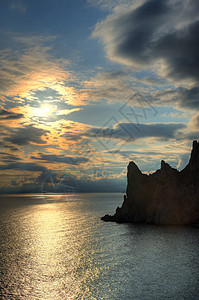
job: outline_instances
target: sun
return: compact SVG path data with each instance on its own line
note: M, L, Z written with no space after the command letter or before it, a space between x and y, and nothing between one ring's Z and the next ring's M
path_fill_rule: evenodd
M34 109L34 115L38 117L46 117L44 118L51 116L53 114L54 110L53 106L48 104L49 105L42 105L41 107L37 108Z
M40 110L40 114L44 115L48 115L51 114L51 107L49 106L43 106L45 107L41 107Z

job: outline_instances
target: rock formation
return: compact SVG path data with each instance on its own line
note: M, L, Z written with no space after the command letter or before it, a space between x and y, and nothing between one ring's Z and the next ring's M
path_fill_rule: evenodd
M106 215L100 219L106 221L112 221L120 223L126 222L150 224L181 224L186 225L190 224L195 225L199 224L199 143L194 141L189 163L182 171L178 171L163 161L161 161L161 168L154 173L149 175L143 174L142 173L134 162L130 162L128 166L126 195L124 195L124 200L121 208L117 208L114 216Z

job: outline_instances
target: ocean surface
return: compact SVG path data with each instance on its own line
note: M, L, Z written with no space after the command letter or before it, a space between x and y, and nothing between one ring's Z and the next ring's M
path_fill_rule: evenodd
M199 228L183 227L146 226L127 224L106 223L100 220L100 217L107 213L113 214L116 207L122 203L123 195L118 193L93 194L51 195L45 194L0 196L0 299L105 299L109 300L150 299L199 299Z

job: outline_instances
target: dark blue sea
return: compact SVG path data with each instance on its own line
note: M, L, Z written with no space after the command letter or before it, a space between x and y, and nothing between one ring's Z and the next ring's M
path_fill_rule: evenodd
M137 299L199 299L199 228L172 226L146 226L127 224L106 223L100 220L100 217L107 213L114 213L116 207L122 203L123 198L122 194L107 193L89 194L56 195L41 194L17 195L0 196L0 299L90 299L124 300Z

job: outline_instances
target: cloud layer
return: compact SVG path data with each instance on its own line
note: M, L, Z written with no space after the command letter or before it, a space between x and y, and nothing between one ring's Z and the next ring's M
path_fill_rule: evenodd
M49 88L55 91L59 96L59 98L73 105L79 101L80 101L73 86L69 82L75 79L72 73L69 69L70 61L65 59L59 59L55 58L49 53L51 49L47 44L51 41L52 37L32 36L26 37L20 36L16 36L13 38L16 48L23 47L23 51L7 49L0 50L0 88L1 90L0 95L2 100L7 101L11 97L20 103L23 103L25 99L30 102L36 98L35 92L45 90Z
M187 126L186 125L182 123L168 123L140 124L136 125L132 123L120 123L111 128L106 127L104 128L92 128L86 133L94 138L114 139L118 139L130 142L130 143L133 142L138 139L152 137L167 140L174 138L178 138L178 131L183 129Z
M162 74L170 78L181 79L189 79L195 81L199 80L199 23L198 18L199 2L194 0L173 1L157 0L142 1L138 7L132 6L132 8L124 10L112 14L102 21L97 24L93 33L93 37L99 37L103 42L109 59L122 63L142 68L154 64L159 65Z
M4 137L3 141L8 142L17 145L21 146L22 145L26 145L32 143L40 144L44 144L47 142L41 138L43 137L41 136L46 136L46 135L48 131L45 130L40 128L37 128L32 125L29 125L27 126L10 130L10 132L8 136Z
M14 112L3 109L0 109L0 121L13 120L19 119L23 118L23 114L19 113L14 113Z
M33 159L37 159L46 162L53 163L57 163L73 165L78 165L82 163L85 163L89 161L89 159L85 157L76 157L60 155L57 155L43 154L41 152L39 157L32 156L31 158Z

